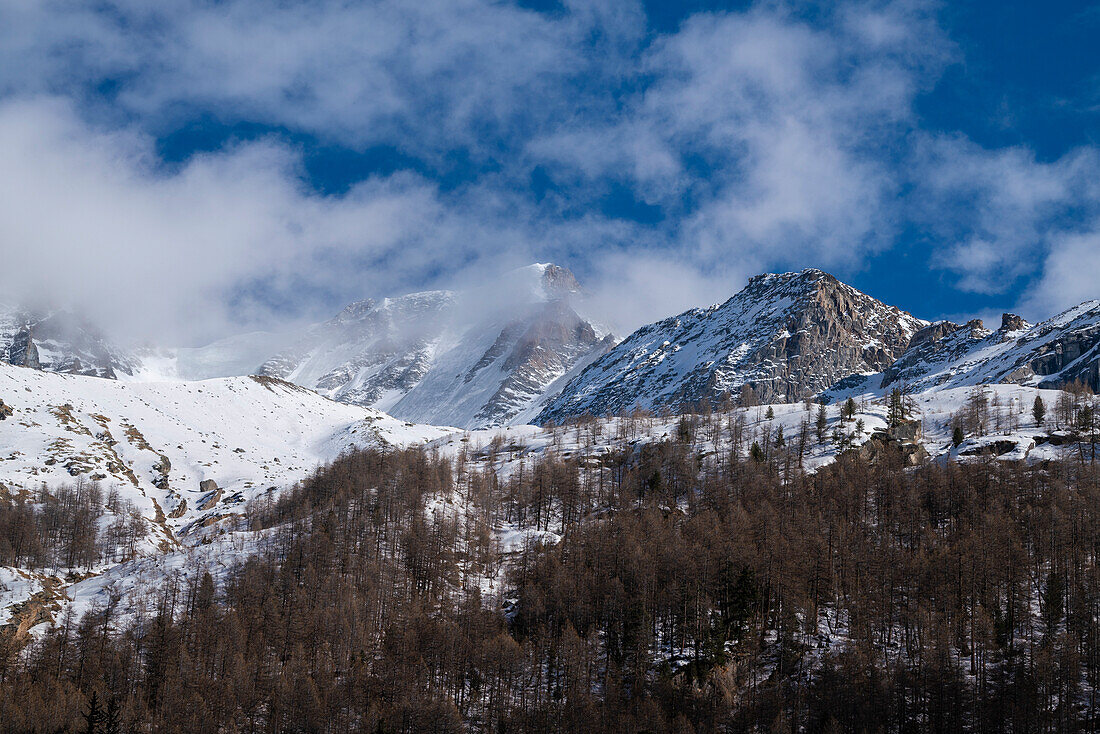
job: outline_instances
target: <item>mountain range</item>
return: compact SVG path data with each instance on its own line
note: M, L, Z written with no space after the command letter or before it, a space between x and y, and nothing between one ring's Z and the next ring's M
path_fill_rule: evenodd
M102 487L113 519L132 512L142 521L126 561L106 561L89 574L0 567L0 628L41 629L66 607L82 613L120 599L122 614L132 614L147 593L178 570L228 566L220 555L247 557L265 537L246 530L248 508L266 506L318 469L359 448L420 446L470 472L482 467L499 479L526 472L546 452L601 467L609 456L631 456L633 449L687 434L701 457L759 453L785 435L805 471L816 472L853 447L871 463L890 441L905 444L907 461L988 456L1033 463L1059 459L1074 447L1065 426L1032 418L1025 409L1040 397L1053 407L1064 395L1054 390L1079 380L1100 389L1100 301L1089 301L1036 325L1006 313L998 327L923 320L862 293L818 269L758 276L726 302L646 325L619 342L586 313L583 289L568 270L537 264L505 275L490 289L424 292L354 302L331 319L290 334L252 333L193 349L123 349L76 313L0 307L0 501L21 501L69 486ZM486 529L503 554L560 537L551 531L500 523ZM974 397L973 385L986 385L991 430L956 438L959 416ZM892 424L883 394L902 387L918 420ZM708 420L675 415L684 405L729 408L714 425L731 430L699 430ZM658 415L639 421L612 417L561 427L568 418L629 413L640 407ZM431 513L463 513L466 499L449 495L431 498ZM806 396L833 403L857 396L856 415L800 402ZM770 408L745 406L749 396Z
M1034 326L1009 313L996 330L977 322L926 321L871 297L817 269L757 276L725 303L691 310L638 329L620 342L584 310L584 290L570 271L551 264L536 264L507 273L491 286L458 291L430 291L353 302L331 319L290 334L249 333L195 349L127 350L109 342L99 330L72 313L0 306L0 359L17 366L128 381L190 380L256 374L303 386L338 402L380 410L406 421L471 429L528 423L560 422L576 416L621 414L637 408L674 412L684 407L735 403L747 387L764 403L794 402L806 398L882 392L900 386L915 392L987 383L1009 383L1053 389L1078 380L1100 390L1100 301L1089 301Z

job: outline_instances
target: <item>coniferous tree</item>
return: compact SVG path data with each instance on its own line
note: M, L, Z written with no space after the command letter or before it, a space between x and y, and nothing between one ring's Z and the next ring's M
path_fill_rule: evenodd
M103 722L104 718L104 713L98 701L98 697L97 692L93 691L89 700L88 709L83 716L85 723L84 734L101 734L101 730L100 726Z
M113 696L109 699L103 719L103 726L102 728L103 734L121 734L121 721L117 697Z
M845 421L851 421L854 417L857 411L857 405L853 397L849 397L844 404L843 414Z
M1046 413L1046 407L1041 395L1036 395L1032 408L1032 414L1035 420L1036 426L1042 426Z

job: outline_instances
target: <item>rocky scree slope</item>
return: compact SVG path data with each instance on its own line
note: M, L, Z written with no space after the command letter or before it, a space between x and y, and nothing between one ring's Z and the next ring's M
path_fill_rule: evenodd
M558 421L581 414L606 415L626 412L636 406L651 410L674 409L684 405L719 404L728 396L736 397L743 385L751 385L762 402L788 402L815 394L851 374L882 371L904 352L913 336L929 323L877 300L814 268L799 272L752 277L747 286L723 304L693 310L639 329L571 381L537 417L536 422Z

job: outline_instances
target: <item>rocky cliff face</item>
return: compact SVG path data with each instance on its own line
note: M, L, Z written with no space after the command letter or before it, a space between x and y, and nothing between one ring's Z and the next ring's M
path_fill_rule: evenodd
M111 378L134 373L137 362L133 355L110 343L98 330L75 315L65 311L41 312L19 307L0 306L0 359L11 364L46 371Z
M908 346L912 337L928 323L876 300L821 271L810 269L795 273L761 275L751 279L746 288L721 305L690 311L640 329L570 382L537 417L540 423L586 413L604 415L627 411L636 406L653 410L674 409L686 404L719 403L727 396L736 397L743 385L750 385L764 402L792 401L817 393L852 373L877 372L889 366Z
M1013 383L1055 389L1078 380L1088 383L1094 390L1100 390L1100 301L1089 301L1033 326L1014 314L1004 314L1000 328L990 331L979 321L972 321L962 326L946 322L931 325L915 336L911 348L883 373L880 386L886 389L901 384L914 391L989 383Z
M261 365L260 374L278 377L316 390L338 401L382 409L402 419L469 428L483 428L507 424L542 400L550 386L579 363L604 353L612 344L606 334L576 312L573 301L581 289L570 271L553 265L535 265L507 274L492 288L466 292L434 291L352 304L331 321L315 326L297 343Z

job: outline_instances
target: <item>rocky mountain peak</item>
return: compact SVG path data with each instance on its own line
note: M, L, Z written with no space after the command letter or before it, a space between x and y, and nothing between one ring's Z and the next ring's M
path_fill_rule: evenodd
M752 387L762 401L777 402L796 400L818 392L853 373L877 372L891 364L908 346L911 339L927 323L858 291L817 268L798 272L759 275L749 280L745 288L720 305L690 311L641 328L571 381L539 416L540 421L557 420L587 412L599 415L627 411L636 406L658 410L709 402L715 405L738 394L744 384Z
M427 291L352 303L330 321L312 327L301 340L263 363L260 372L315 389L338 401L379 408L401 418L474 428L506 424L543 396L550 385L582 361L609 348L604 335L574 310L569 298L582 289L570 270L551 264L535 264L502 274L490 285L467 291Z
M941 339L927 338L920 332L915 336L909 349L892 365L883 372L881 387L886 388L901 382L916 391L991 383L1014 383L1055 389L1078 379L1100 390L1100 302L1091 301L1072 308L1052 318L1034 325L1011 313L1004 314L996 332L986 329L980 319L975 319L962 326L943 321L928 328L941 332Z
M543 288L548 298L563 298L581 292L581 286L571 271L563 267L552 264L539 264L535 266L542 268L541 281Z
M1015 314L1005 312L1002 316L1000 331L1005 332L1011 332L1020 331L1031 327L1023 318Z

